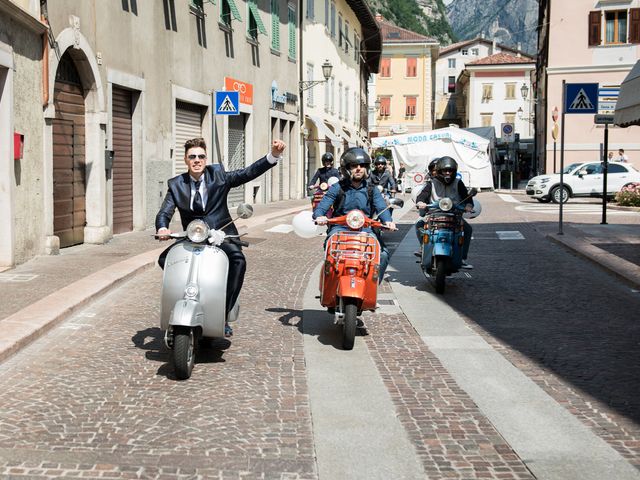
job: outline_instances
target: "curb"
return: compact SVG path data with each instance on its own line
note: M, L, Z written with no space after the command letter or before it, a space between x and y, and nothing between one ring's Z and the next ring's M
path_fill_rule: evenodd
M80 308L108 293L113 288L147 269L152 268L161 252L165 249L166 245L114 264L80 279L1 320L3 334L0 340L0 362L4 361L45 334ZM236 222L236 226L250 228L308 209L311 204L307 204L254 217L241 222Z
M556 234L547 234L546 237L557 244L560 245L594 264L628 284L637 289L640 289L640 267L631 262L607 252L594 246L587 242L570 237L563 236L561 237Z

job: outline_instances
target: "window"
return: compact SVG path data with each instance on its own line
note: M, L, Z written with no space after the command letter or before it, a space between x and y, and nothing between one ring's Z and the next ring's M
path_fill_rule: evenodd
M288 56L290 59L295 60L296 58L297 47L296 44L297 40L296 31L296 14L294 5L290 4L288 6L288 37L289 41Z
M492 126L492 113L481 113L481 126L484 127Z
M324 82L324 108L325 112L329 112L330 102L330 83L331 82L328 81Z
M338 98L339 106L338 104L339 109L338 116L341 120L342 119L343 113L343 87L341 82L339 83L338 94Z
M271 0L271 18L272 30L271 49L275 51L280 51L280 30L279 7L279 0Z
M406 59L407 63L406 76L409 77L416 77L417 75L417 58L415 57L410 57Z
M447 118L455 118L457 115L457 110L455 101L449 101L447 105Z
M249 20L248 22L247 29L248 36L257 42L258 34L259 33L267 36L267 32L263 22L262 22L259 11L257 7L256 0L248 0L247 4L248 8L248 12L247 16Z
M605 44L615 44L626 43L627 39L627 11L607 11L605 14Z
M451 58L449 59L448 60L448 68L455 68L456 66L456 60L455 58Z
M471 54L474 56L478 56L479 54L479 50L478 48L475 48L471 49Z
M357 64L359 63L360 43L360 39L356 33L354 31L354 60Z
M137 0L122 0L122 7L124 11L129 11L133 14L137 16L138 15L137 4ZM200 0L200 4L202 5L202 0ZM192 3L194 3L193 0Z
M329 29L329 18L330 20L329 14L330 10L329 8L330 0L324 0L324 24L327 29Z
M335 39L335 33L336 13L336 8L335 3L331 3L330 24L330 29L331 37Z
M338 46L342 48L343 42L343 19L341 14L339 14L338 19Z
M515 83L506 83L505 86L505 99L515 99L515 95L516 85Z
M221 0L220 9L220 22L225 25L230 27L232 19L239 21L243 20L242 19L235 3L235 0Z
M349 23L345 21L344 45L345 49L345 53L348 53L349 51Z
M381 58L380 76L383 77L390 77L390 67L391 65L390 58L383 58L382 60Z
M493 84L482 84L482 103L486 103L492 100L493 92Z
M406 107L405 116L410 117L412 117L416 115L416 109L417 97L413 96L407 96L406 99Z
M309 81L313 81L314 79L314 68L313 64L308 63L307 66L307 80ZM310 89L306 90L308 92L307 97L307 105L311 107L314 105L313 88L308 88Z
M468 56L468 50L466 49L462 49L461 52L462 56Z
M331 80L331 114L335 114L335 77L332 77Z
M391 98L389 97L381 97L380 100L380 108L379 113L381 117L390 116L390 102Z
M306 15L309 20L314 20L315 16L315 9L314 0L307 0L307 15Z
M506 123L515 124L515 120L516 116L515 112L508 112L510 113L505 112L504 115L504 123Z
M349 97L350 91L349 87L345 87L345 109L344 116L345 122L349 122L349 102L350 98Z
M447 93L455 93L456 89L456 77L454 76L449 76L448 78L447 89Z
M608 173L628 173L627 169L623 166L618 164L608 163Z

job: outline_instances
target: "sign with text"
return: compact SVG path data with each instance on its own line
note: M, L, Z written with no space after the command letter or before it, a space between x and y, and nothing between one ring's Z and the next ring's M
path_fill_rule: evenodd
M246 83L230 77L224 77L225 85L225 90L230 91L234 91L239 93L239 99L240 103L247 105L253 105L253 84Z
M618 85L604 85L599 88L598 93L598 114L605 115L613 115L615 112L615 107L619 96L620 86Z

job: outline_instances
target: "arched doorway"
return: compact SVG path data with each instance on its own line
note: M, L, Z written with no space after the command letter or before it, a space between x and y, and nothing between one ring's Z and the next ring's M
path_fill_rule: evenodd
M70 55L67 51L62 57L57 69L54 90L55 117L52 122L53 132L53 189L54 211L54 234L59 238L60 248L84 243L84 229L86 222L85 145L85 96L78 71Z

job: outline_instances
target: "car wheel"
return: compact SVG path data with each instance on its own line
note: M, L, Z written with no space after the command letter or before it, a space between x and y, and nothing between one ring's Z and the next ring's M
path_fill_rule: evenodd
M560 188L560 186L556 186L558 187L554 187L550 193L552 201L557 204L561 203L566 203L570 197L569 190L565 187Z

